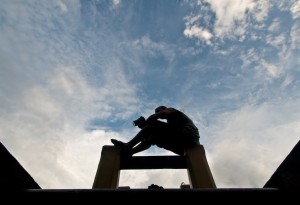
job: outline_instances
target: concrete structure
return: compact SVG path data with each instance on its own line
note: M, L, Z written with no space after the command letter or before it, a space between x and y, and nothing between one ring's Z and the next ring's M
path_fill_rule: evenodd
M291 151L286 157L284 160L275 171L270 178L266 183L263 188L277 188L281 190L300 190L300 141L297 142L297 143Z
M117 189L119 188L118 184L121 170L144 169L187 169L188 177L189 175L190 188L216 188L216 186L205 155L205 151L203 145L200 144L192 148L185 149L185 156L179 156L175 155L169 156L140 156L126 157L122 156L119 147L111 146L103 146L100 160L92 188L95 189L99 188L106 189Z
M166 203L176 203L184 201L184 203L194 203L198 201L213 203L223 203L230 202L230 204L253 203L277 204L281 202L285 204L290 202L293 203L298 200L299 176L299 158L300 144L299 142L264 187L265 188L216 188L214 181L210 172L202 145L199 146L194 149L187 150L185 156L138 156L127 158L122 157L118 148L111 146L103 146L100 161L92 189L42 189L21 165L8 151L0 142L0 157L1 167L0 171L1 175L0 186L1 195L3 203L28 203L32 204L45 202L50 203L86 203L104 202L115 203L141 203L138 199L146 199L147 203L158 203L166 200ZM118 183L120 170L129 169L146 169L162 169L167 168L180 169L187 169L192 188L168 189L125 189L118 187ZM293 181L287 180L286 175L287 177ZM290 191L294 189L297 191ZM285 176L284 180L281 179Z
M10 152L6 149L4 145L0 142L0 189L1 191L6 190L15 190L36 189L41 189L41 188L26 170Z

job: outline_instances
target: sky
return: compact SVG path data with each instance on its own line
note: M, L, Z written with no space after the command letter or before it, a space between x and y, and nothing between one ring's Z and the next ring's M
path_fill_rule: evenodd
M177 108L185 113L194 121L200 132L200 142L204 147L207 159L217 188L262 188L299 140L300 134L300 0L97 0L27 0L0 0L0 141L43 189L92 189L103 145L111 145L110 138L128 141L140 130L131 123L139 117L151 115L159 104ZM133 188L147 188L151 183L167 188L179 188L181 183L189 184L187 170L123 170L120 176L119 186L129 186ZM174 155L166 150L154 146L136 155Z

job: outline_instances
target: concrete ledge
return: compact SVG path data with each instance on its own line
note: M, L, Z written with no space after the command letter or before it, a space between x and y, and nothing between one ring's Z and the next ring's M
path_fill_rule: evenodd
M145 203L149 204L162 202L169 203L213 203L213 202L220 203L230 202L230 204L234 203L238 204L251 203L259 204L264 202L269 204L270 202L278 204L278 202L282 202L286 203L293 199L297 199L298 194L291 192L285 192L278 189L254 188L238 189L184 189L186 190L178 189L132 189L128 190L112 189L51 189L29 190L14 192L6 195L10 202L22 199L22 203L29 202L31 203L35 202L39 203L43 202L52 203L62 202L75 203L82 202L86 204L86 202L96 203L123 204L129 203L132 204L138 204Z

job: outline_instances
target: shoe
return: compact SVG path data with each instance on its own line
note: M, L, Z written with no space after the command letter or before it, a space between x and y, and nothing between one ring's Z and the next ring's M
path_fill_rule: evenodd
M116 146L118 146L123 147L124 145L124 143L120 141L113 139L111 139L111 142Z
M120 147L122 152L122 155L126 157L131 157L132 155L126 146L124 142L113 139L111 139L111 141L114 145L115 146Z

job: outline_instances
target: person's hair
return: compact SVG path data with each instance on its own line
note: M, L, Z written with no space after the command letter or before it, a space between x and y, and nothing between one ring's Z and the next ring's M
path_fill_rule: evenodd
M165 106L160 106L156 108L155 109L155 113L165 109L168 107Z

